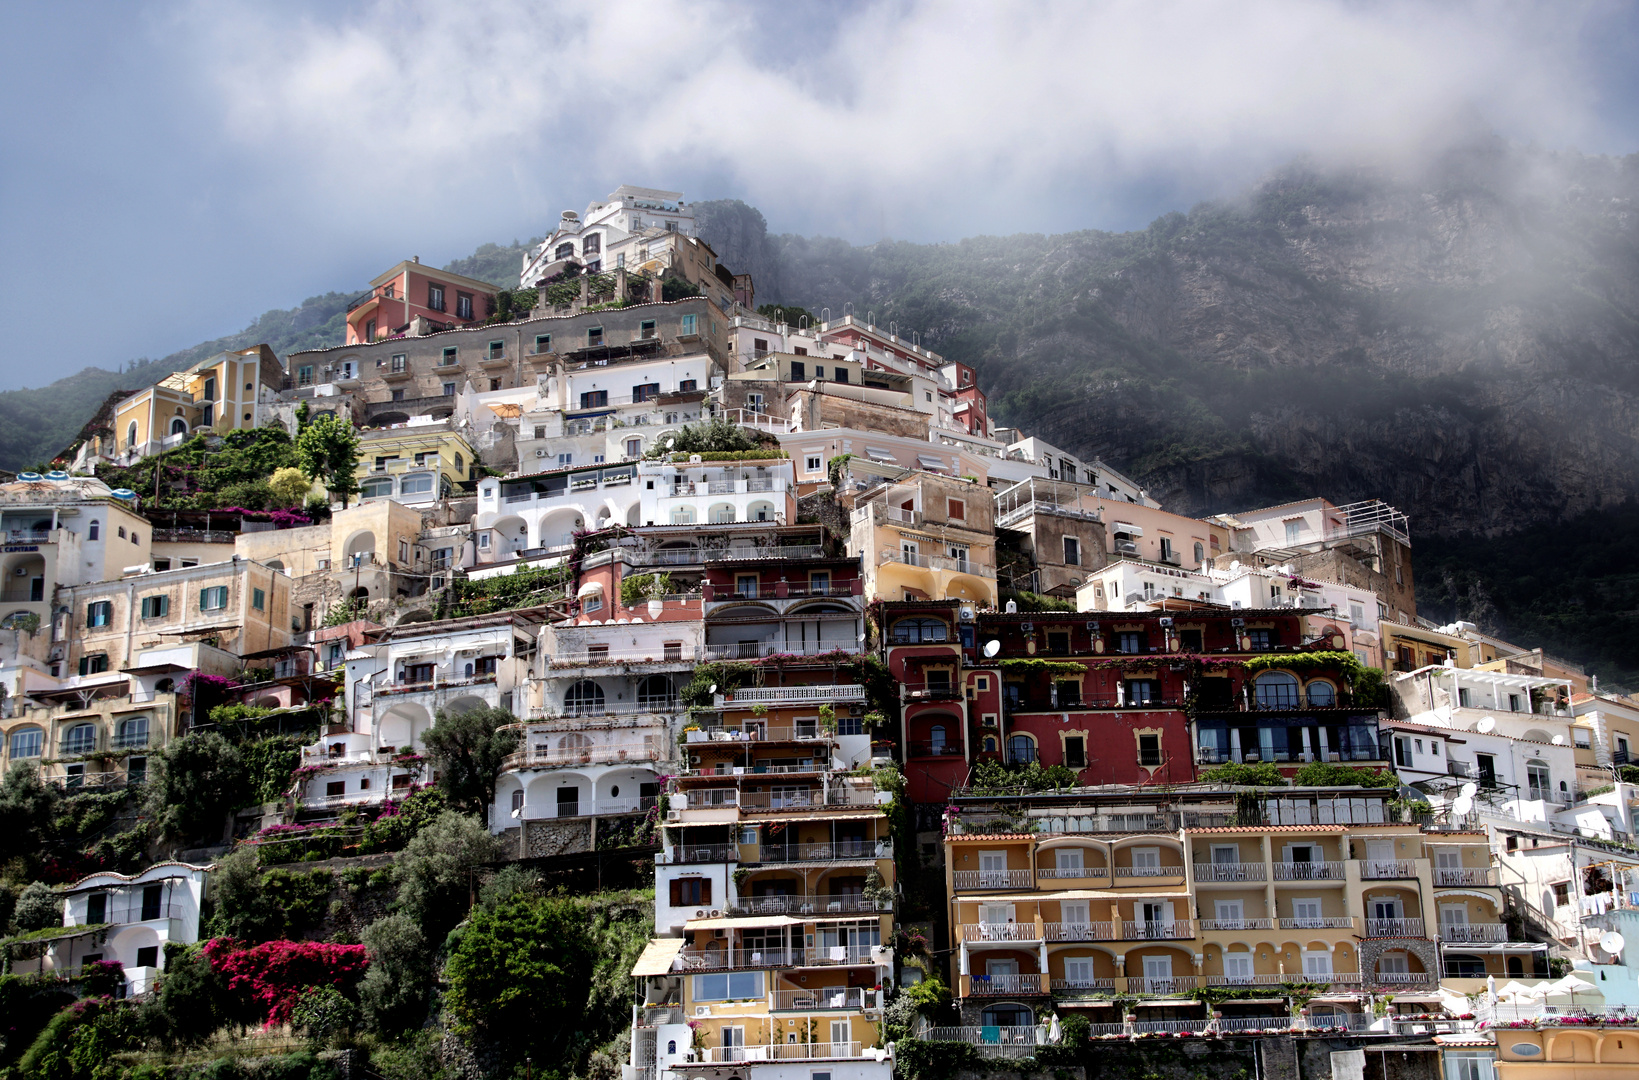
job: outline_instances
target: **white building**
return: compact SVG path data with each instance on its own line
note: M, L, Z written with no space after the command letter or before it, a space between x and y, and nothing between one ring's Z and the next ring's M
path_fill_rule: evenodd
M108 871L90 875L64 889L64 934L45 943L37 959L12 959L13 974L36 969L73 975L97 961L116 961L124 967L127 994L140 994L151 990L164 965L166 944L192 944L198 940L201 904L210 868L177 862L160 862L132 876Z
M565 210L554 232L526 255L519 281L520 287L529 288L571 266L595 273L618 266L636 266L649 258L648 243L671 234L689 238L695 235L694 210L683 201L682 193L623 184L604 201L589 203L584 215Z

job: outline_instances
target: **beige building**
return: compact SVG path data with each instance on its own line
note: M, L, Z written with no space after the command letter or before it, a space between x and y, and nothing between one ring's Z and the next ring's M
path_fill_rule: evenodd
M874 488L855 500L848 553L861 556L868 596L895 600L960 599L994 607L997 597L992 497L989 489L974 481L925 472L912 472Z
M280 571L259 563L234 559L226 562L131 575L123 578L70 587L58 592L59 613L53 623L53 649L61 652L62 672L83 677L124 670L139 651L198 640L239 655L289 645L291 632L290 579Z
M284 372L273 350L265 344L247 349L221 353L168 377L120 402L115 409L114 423L115 445L99 448L103 454L127 462L172 448L197 431L223 431L255 428L263 422L263 403L281 388Z

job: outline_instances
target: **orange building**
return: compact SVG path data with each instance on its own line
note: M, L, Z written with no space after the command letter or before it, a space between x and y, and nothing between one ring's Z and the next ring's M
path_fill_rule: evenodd
M482 322L493 311L493 295L498 287L484 281L422 265L418 258L400 263L372 280L370 292L352 301L347 314L347 346L406 335L417 318L424 319L428 325L421 332L463 327Z

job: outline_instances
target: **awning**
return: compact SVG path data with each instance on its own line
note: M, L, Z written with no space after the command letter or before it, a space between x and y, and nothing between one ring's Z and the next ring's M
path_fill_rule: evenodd
M160 663L144 665L134 665L121 668L120 671L127 674L142 675L164 674L191 671L189 667L172 663Z
M840 813L836 812L820 815L787 816L781 815L754 819L759 823L763 822L784 824L795 823L826 822L836 820L885 816L885 807L852 807L848 809L862 811L858 813ZM860 856L866 858L873 856Z
M928 455L918 455L918 461L924 468L932 470L941 470L949 468L948 463L939 458Z
M603 586L599 583L595 582L589 582L584 584L577 590L576 597L578 599L592 595L601 594L603 590Z
M1310 999L1311 1003L1354 1004L1365 991L1354 994L1336 994L1315 996Z
M956 902L970 903L1010 902L1019 903L1041 901L1092 900L1148 899L1153 897L1174 898L1187 898L1193 894L1185 890L1152 890L1136 888L1128 888L1119 890L1073 890L1011 895L994 895L988 894L971 896L963 895L955 898Z
M671 972L678 956L684 947L686 941L682 938L662 938L649 940L631 972L632 976L662 975Z
M1194 998L1173 998L1169 999L1153 999L1139 1000L1132 1002L1133 1007L1170 1007L1193 1006L1202 1005L1200 1001Z
M715 929L758 929L802 925L803 920L788 916L769 916L741 917L725 916L688 920L683 928L687 931Z
M891 451L878 447L867 446L865 449L868 456L873 459L882 462L893 462L895 459Z
M1125 533L1131 536L1142 536L1143 532L1142 528L1125 522L1116 521L1113 526L1113 532L1118 533Z
M1283 1005L1287 1004L1287 999L1281 998L1257 999L1253 998L1243 999L1226 999L1218 1003L1219 1009L1224 1005L1258 1005L1262 1006ZM1321 1000L1317 998L1312 1000Z
M1408 1001L1422 1001L1443 1002L1444 998L1439 992L1407 992L1394 994L1395 1002Z

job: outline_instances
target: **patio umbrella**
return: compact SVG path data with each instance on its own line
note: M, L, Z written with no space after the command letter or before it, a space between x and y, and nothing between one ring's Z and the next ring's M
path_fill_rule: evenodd
M1054 1044L1060 1043L1062 1036L1062 1031L1058 1017L1054 1015L1051 1021L1048 1036L1049 1041Z
M1570 997L1572 1006L1576 1004L1576 993L1598 993L1598 986L1579 977L1573 973L1554 983L1546 988L1546 993L1551 996L1566 995Z

